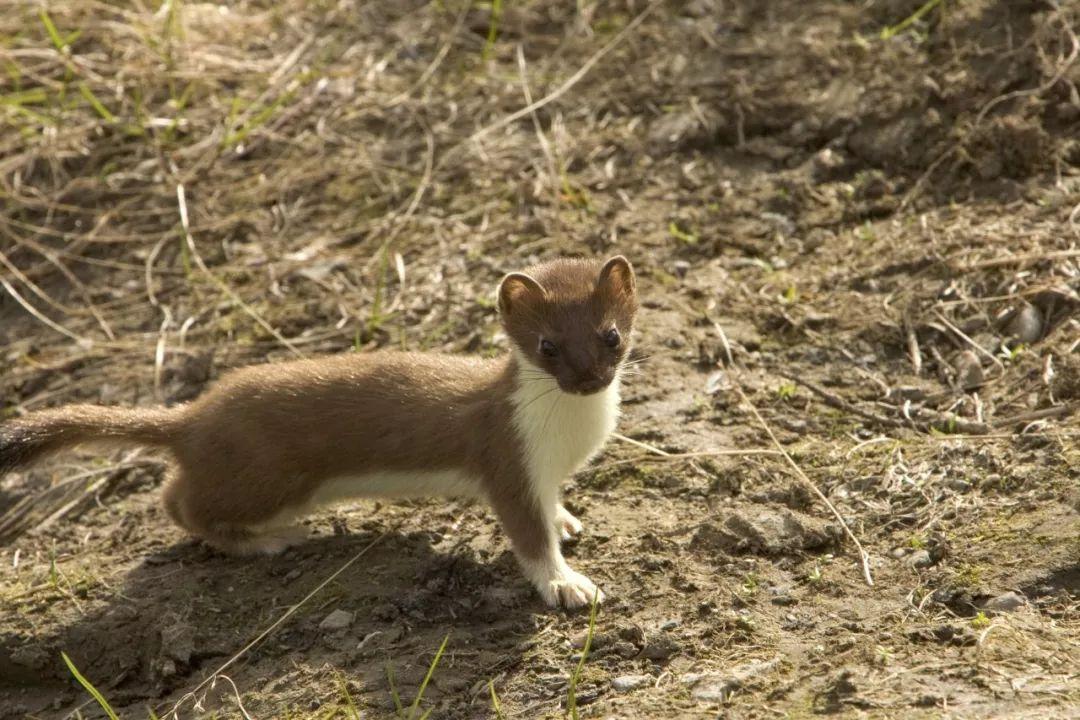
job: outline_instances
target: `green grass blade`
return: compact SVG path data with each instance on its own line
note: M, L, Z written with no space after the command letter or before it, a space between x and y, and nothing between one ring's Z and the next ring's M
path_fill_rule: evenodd
M369 340L386 320L382 313L382 308L385 289L387 272L389 267L389 242L381 247L379 267L372 308L367 327L367 336Z
M428 684L431 679L449 640L450 634L448 633L445 637L435 655L422 682L410 709L408 716L410 720L415 717L415 713L418 708ZM423 718L427 717L426 713Z
M39 13L42 22L51 40L55 47L59 52L63 52L67 46L48 13L43 7Z
M30 104L37 105L44 104L47 100L47 94L44 88L34 88L26 90L19 90L0 96L0 105L18 105L18 106Z
M391 694L396 710L396 712L399 717L403 717L404 710L394 681L393 668L388 664L386 667L387 677L390 688Z
M340 674L335 672L338 681L341 688L341 692L347 704L347 717L351 720L362 720L359 711L349 691L345 680Z
M266 123L283 107L292 101L297 94L298 88L283 93L272 102L258 111L255 115L245 122L234 132L227 135L222 142L222 148L238 144L245 140L251 133ZM240 102L234 98L232 113L238 112ZM307 77L301 78L302 82L307 82ZM228 125L232 124L231 119Z
M110 720L119 720L118 716L101 693L81 674L67 654L61 651L61 655L69 670L75 678L83 687L98 703L106 713Z
M577 708L577 701L576 690L585 663L589 654L595 631L595 624L598 605L598 589L593 598L591 605L588 630L581 657L570 679L567 694L567 708L574 720L578 720L579 716Z
M492 701L493 708L495 713L496 720L504 720L505 717L502 711L500 703L493 684L493 680L489 680L489 690Z
M896 25L885 28L881 31L880 36L881 40L887 40L902 32L920 19L941 3L942 0L928 0L911 15Z
M502 12L502 0L493 0L491 4L491 12L488 33L482 52L482 60L486 62L489 58L497 38L499 21L500 21Z
M86 83L79 83L79 89L84 98L88 101L95 110L106 122L113 123L117 120L116 116L107 109L94 94Z

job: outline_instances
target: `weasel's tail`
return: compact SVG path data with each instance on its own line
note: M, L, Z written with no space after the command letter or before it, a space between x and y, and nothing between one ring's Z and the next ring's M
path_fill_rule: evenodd
M89 405L74 405L32 413L0 424L0 476L12 470L22 467L60 450L83 443L129 443L154 446L169 446L179 428L180 414L177 409L162 409L121 408Z

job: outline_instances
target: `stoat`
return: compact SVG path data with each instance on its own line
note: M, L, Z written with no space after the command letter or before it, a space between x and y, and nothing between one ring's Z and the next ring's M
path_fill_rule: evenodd
M504 277L497 290L500 318L511 345L510 352L498 359L405 352L380 351L249 367L227 373L213 388L190 404L142 410L79 404L31 413L0 425L0 474L82 442L131 443L166 448L175 460L163 490L164 507L173 521L194 536L230 553L276 553L303 540L305 533L294 522L319 505L360 497L472 496L489 502L527 576L548 604L576 608L603 596L591 580L569 567L560 550L560 541L583 527L560 503L560 482L582 467L612 433L619 413L620 371L627 356L638 303L632 265L620 255L605 262L561 259Z

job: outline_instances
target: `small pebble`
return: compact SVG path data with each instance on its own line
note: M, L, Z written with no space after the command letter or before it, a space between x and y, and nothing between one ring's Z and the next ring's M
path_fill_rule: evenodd
M916 568L925 568L931 566L933 563L930 553L926 550L918 550L910 555L907 559L908 564Z
M790 589L786 587L776 586L769 587L770 600L772 604L780 606L787 606L796 604L797 600L791 596Z
M757 679L761 676L771 672L780 665L780 658L765 661L752 662L732 668L727 672L710 672L689 674L683 677L683 683L690 686L692 697L697 700L713 702L725 702L737 690L749 682Z
M612 688L618 692L627 692L643 686L649 683L651 679L648 675L627 675L614 678L611 682Z
M178 621L161 629L161 652L164 657L169 658L183 664L188 664L194 652L195 646L195 631L193 627Z
M353 614L344 610L338 609L328 614L319 624L319 628L331 632L347 628L353 622Z
M822 172L832 171L842 167L846 161L844 157L839 153L829 148L825 148L817 153L813 159L815 170Z
M992 598L984 603L983 608L985 610L997 613L1003 613L1015 611L1027 604L1026 598L1018 593L1010 591Z
M679 643L672 638L666 635L660 635L649 642L642 651L642 655L646 658L651 660L660 661L665 661L681 649Z
M958 355L954 363L958 382L961 388L965 390L971 390L979 387L984 383L985 377L978 357L972 350L966 350Z
M1043 319L1041 311L1031 303L1025 302L1014 315L1006 327L1006 333L1020 343L1031 344L1038 341L1043 333Z

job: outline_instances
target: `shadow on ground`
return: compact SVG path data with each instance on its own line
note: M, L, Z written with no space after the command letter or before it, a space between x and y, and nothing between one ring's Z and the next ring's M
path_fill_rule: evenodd
M199 543L187 541L145 558L114 590L111 600L49 636L9 634L0 639L0 688L4 688L4 713L64 716L88 697L74 691L74 683L60 656L63 650L116 707L157 697L159 714L267 628L325 578L374 541L361 558L267 638L245 654L238 665L277 684L293 660L302 658L306 667L320 667L320 656L332 657L333 666L348 669L354 701L384 706L391 701L385 666L391 665L401 696L411 697L440 641L452 628L457 646L468 639L473 658L486 662L497 655L502 666L519 660L507 651L522 644L530 633L528 605L537 602L523 582L506 584L498 576L514 569L508 553L490 565L439 546L436 533L385 534L372 531L315 539L278 557L236 558L224 556ZM467 660L441 670L431 696L473 684L478 667ZM222 681L214 691L199 696L207 710L229 697L230 688Z

